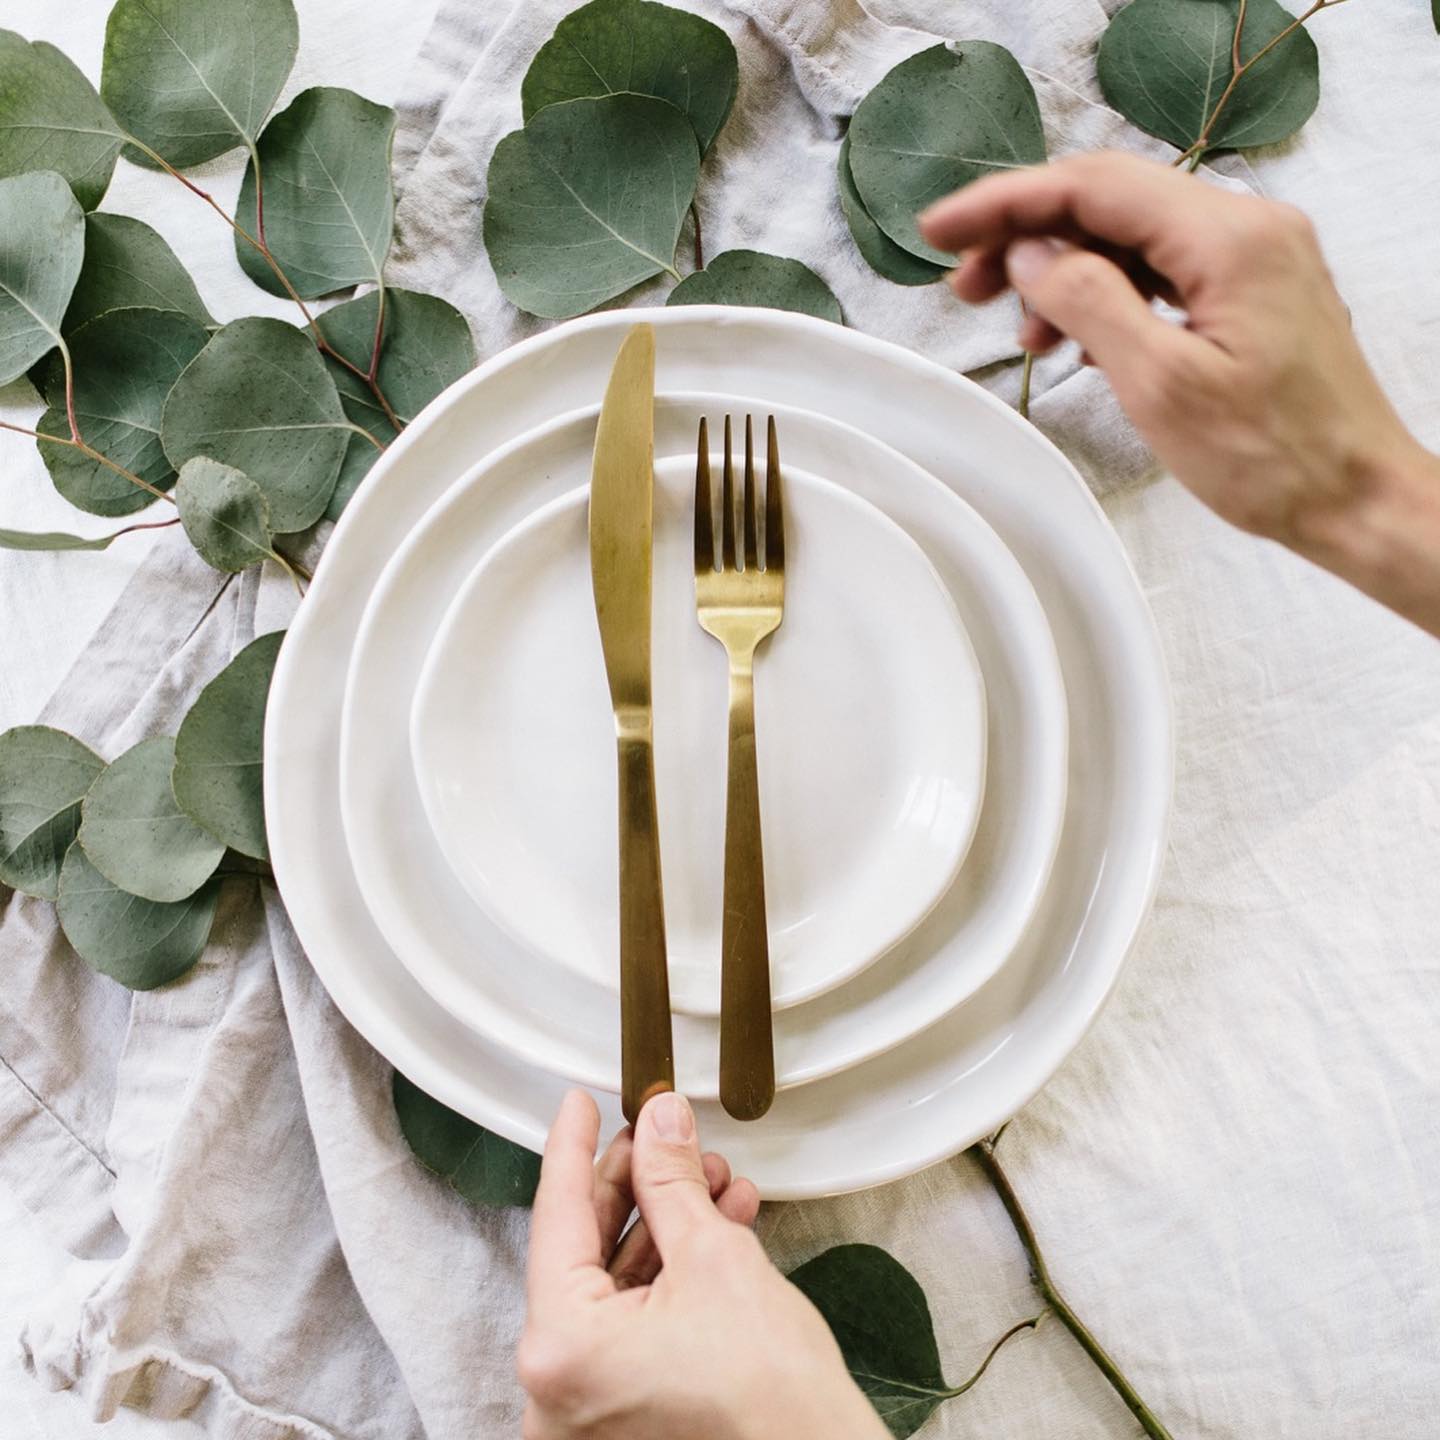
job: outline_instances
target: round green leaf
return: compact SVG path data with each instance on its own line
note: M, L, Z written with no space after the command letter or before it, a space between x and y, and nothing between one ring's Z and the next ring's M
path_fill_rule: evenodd
M83 744L64 732L45 726L22 726L0 733L0 881L24 893L50 900L57 899L61 865L81 823L81 800L105 767L103 761Z
M758 307L793 311L844 324L840 304L823 280L800 261L744 249L724 252L714 257L705 268L688 276L668 294L667 305L713 304Z
M85 236L84 216L67 182L55 172L41 171L0 180L0 386L16 379L59 342L61 323L81 269Z
M884 278L899 284L911 286L932 283L947 273L944 267L912 254L896 244L881 230L864 206L855 187L849 161L849 134L842 141L837 162L838 187L842 210L856 245L868 265Z
M100 203L109 184L122 141L118 127L88 79L63 52L44 42L28 42L13 31L0 30L0 177L40 170L56 171L67 181L80 205L89 210Z
M952 264L952 258L928 245L919 235L915 215L940 197L991 172L1037 164L1046 159L1043 129L1034 90L1014 56L1001 46L982 40L928 48L895 66L858 105L848 133L850 169L863 206L884 233L904 250L939 265Z
M117 0L107 22L100 93L123 128L178 169L196 165L255 140L293 65L298 46L298 22L290 0ZM132 145L126 153L140 164L154 163Z
M111 883L130 894L156 902L175 902L187 898L210 878L223 856L224 846L203 831L178 808L172 786L176 742L169 736L142 741L110 764L91 786L83 803L79 840L89 861Z
M394 288L384 290L385 314L377 379L389 405L406 425L438 394L476 365L476 353L468 323L459 311L436 296ZM373 349L379 291L373 291L327 310L319 321L328 344L355 365L367 370ZM326 358L348 418L387 445L395 434L369 386L338 362ZM380 452L361 435L353 435L328 510L327 517L336 520Z
M548 319L576 316L673 267L674 249L698 179L699 153L694 133L684 114L670 103L647 96L623 94L562 102L539 111L524 128L501 139L490 164L483 227L485 245L503 292L520 309Z
M86 442L119 465L164 491L174 484L175 472L161 447L160 428L164 403L177 378L208 343L208 333L197 320L173 311L136 307L109 311L88 322L70 337L77 422ZM40 443L39 449L58 491L74 506L91 514L114 516L130 514L154 503L154 495L72 447ZM68 437L70 430L65 411L63 365L57 353L47 368L43 387L50 406L36 427L42 435Z
M738 87L738 63L734 46L723 29L692 13L648 0L593 0L561 19L552 37L539 49L522 83L521 98L525 123L544 107L573 99L626 92L650 95L667 101L687 113L702 153L707 152L729 115Z
M539 1178L540 1156L488 1131L433 1099L397 1071L393 1081L393 1100L403 1135L415 1155L425 1166L446 1179L461 1196L474 1205L497 1206L527 1206L532 1203Z
M264 717L271 677L284 632L272 632L251 642L205 687L182 722L175 742L174 795L181 809L212 836L248 857L268 860L263 801L262 767Z
M392 238L393 208L390 161L396 113L345 89L318 87L304 91L265 127L257 146L263 185L265 241L301 297L314 298L364 282L379 283ZM257 249L237 233L235 243L238 262L253 281L277 297L288 293ZM246 170L237 208L237 222L253 236L257 234L255 164L252 159Z
M272 537L268 525L269 505L259 487L240 471L200 455L184 463L174 492L179 515L188 538L205 561L219 570L234 573L273 557Z
M788 1277L817 1307L834 1334L850 1372L895 1437L906 1437L922 1426L936 1407L953 1393L943 1377L933 1325L924 1291L905 1267L879 1247L849 1243L829 1249L792 1272Z
M201 454L241 471L257 483L270 505L272 528L280 534L303 530L321 517L331 496L352 430L324 361L309 338L293 326L275 319L250 317L223 326L175 384L162 412L161 433L164 450L174 468Z
M1233 74L1232 48L1240 0L1135 0L1117 13L1102 36L1097 58L1098 77L1107 102L1138 127L1186 151L1197 142ZM1208 138L1207 150L1266 144L1284 139L1305 124L1319 100L1318 51L1302 26L1243 74ZM1275 0L1248 0L1240 46L1242 64L1296 19Z
M68 337L87 322L108 311L136 307L178 312L209 328L214 323L186 270L162 236L144 222L124 215L96 212L86 215L83 264L63 322L62 331Z
M92 968L135 990L150 990L170 982L191 969L206 947L214 918L220 887L218 878L210 881L194 894L176 903L157 903L128 894L114 886L89 861L78 842L66 854L59 884L58 919L71 948Z

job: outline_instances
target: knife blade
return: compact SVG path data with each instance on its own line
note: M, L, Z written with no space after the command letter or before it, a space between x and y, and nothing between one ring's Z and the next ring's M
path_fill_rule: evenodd
M651 630L653 487L654 331L647 323L629 331L614 363L597 426L589 507L589 542L595 607L616 724L619 792L619 875L622 1110L631 1123L650 1095L674 1087L673 1052L653 759L653 721L651 705Z

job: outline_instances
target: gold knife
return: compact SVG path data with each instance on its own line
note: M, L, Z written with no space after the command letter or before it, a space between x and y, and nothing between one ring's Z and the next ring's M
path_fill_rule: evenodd
M674 1088L673 1052L652 743L651 668L654 334L650 324L639 324L626 335L612 370L597 428L589 509L589 534L593 590L617 733L619 789L619 871L622 1110L632 1124L651 1095Z

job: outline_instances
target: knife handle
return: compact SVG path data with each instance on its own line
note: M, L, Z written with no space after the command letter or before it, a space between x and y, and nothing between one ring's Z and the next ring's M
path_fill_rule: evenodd
M626 1120L634 1124L645 1101L658 1092L674 1089L673 1049L652 742L649 735L621 734L618 743L619 802L620 952L622 1107Z

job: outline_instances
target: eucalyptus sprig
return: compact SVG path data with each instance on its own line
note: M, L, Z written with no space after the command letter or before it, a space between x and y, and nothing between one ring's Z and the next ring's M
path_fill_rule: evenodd
M727 120L738 89L738 60L728 35L706 19L654 0L593 0L565 17L535 55L521 84L523 127L501 138L489 166L483 222L484 242L501 290L518 308L543 318L570 318L612 301L638 285L664 274L677 283L668 303L721 303L797 310L842 322L839 304L822 279L799 261L747 250L728 251L705 266L696 194L706 157ZM688 216L693 233L694 273L682 278L676 251Z
M468 325L445 301L389 288L383 272L394 226L390 158L395 112L341 88L308 89L271 117L299 47L293 0L261 0L239 7L220 0L117 0L108 19L100 91L56 48L0 30L0 384L28 372L49 406L34 428L2 423L34 437L60 494L88 514L127 515L158 501L173 505L179 469L196 457L219 462L193 471L180 521L207 559L225 569L270 559L303 576L274 540L337 516L376 457L427 401L476 362ZM97 213L120 156L172 175L232 228L238 263L261 287L295 301L305 330L270 320L241 320L217 328L181 264L160 236L140 221ZM249 159L234 216L182 171L239 147ZM96 549L144 526L131 526L90 543L68 535L0 531L2 548ZM369 293L323 314L314 302L361 283Z

